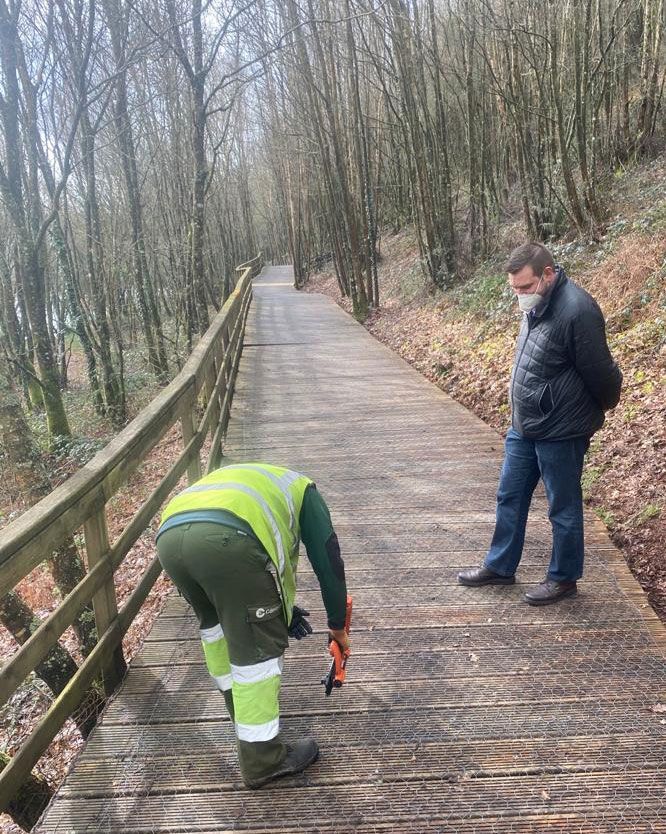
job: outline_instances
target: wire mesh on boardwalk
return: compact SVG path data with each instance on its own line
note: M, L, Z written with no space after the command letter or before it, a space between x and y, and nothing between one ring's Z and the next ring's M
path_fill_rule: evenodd
M323 297L291 292L286 270L273 269L257 282L226 448L230 460L271 459L311 473L331 506L354 599L353 653L344 687L325 699L319 681L327 666L323 607L306 562L300 574L299 600L311 611L317 634L290 647L285 661L281 723L287 741L312 733L321 744L321 759L299 776L286 778L260 791L245 791L238 773L233 730L220 695L212 689L200 655L196 624L182 599L172 596L113 704L37 831L164 832L394 832L458 834L659 832L666 830L665 662L663 631L603 530L590 521L587 531L587 568L578 597L542 610L522 603L522 588L543 578L551 538L542 494L536 497L517 586L470 589L455 585L456 570L481 560L492 529L495 485L502 450L497 435L395 358Z

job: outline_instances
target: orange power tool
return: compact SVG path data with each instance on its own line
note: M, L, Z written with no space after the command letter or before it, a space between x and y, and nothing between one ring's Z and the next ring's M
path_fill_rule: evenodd
M348 650L343 651L337 641L331 638L329 642L329 653L332 659L328 673L321 681L325 688L325 695L330 696L333 688L339 688L343 685L346 675L346 664L351 652ZM348 635L350 632L352 609L352 597L348 595L346 603L346 614L344 628Z

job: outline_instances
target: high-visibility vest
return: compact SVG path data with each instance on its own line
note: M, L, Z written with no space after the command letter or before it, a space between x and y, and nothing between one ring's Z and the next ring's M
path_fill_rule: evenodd
M249 463L224 467L210 473L174 497L167 505L161 517L161 524L177 513L209 509L224 509L248 523L270 557L276 569L287 623L290 623L296 592L296 575L300 537L299 517L306 488L313 481L302 474L280 467L259 463Z

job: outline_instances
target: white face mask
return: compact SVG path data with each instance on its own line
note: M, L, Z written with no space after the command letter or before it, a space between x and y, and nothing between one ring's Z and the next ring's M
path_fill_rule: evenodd
M529 293L525 294L519 294L517 297L519 307L523 312L528 313L540 304L545 300L545 296L538 293Z
M517 294L517 299L520 310L526 313L528 313L540 304L545 300L545 296L537 292L532 293L527 293ZM536 287L538 288L541 283L542 277Z

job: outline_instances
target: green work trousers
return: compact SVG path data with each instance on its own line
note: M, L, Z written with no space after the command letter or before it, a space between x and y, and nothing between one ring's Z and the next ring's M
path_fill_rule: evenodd
M288 634L280 597L274 577L270 571L271 561L261 544L253 537L221 524L208 522L195 522L170 528L160 535L157 542L159 559L164 569L198 616L204 655L209 673L224 696L227 707L235 726L241 772L245 781L260 778L277 770L287 754L279 733L279 694L283 655L288 643Z

